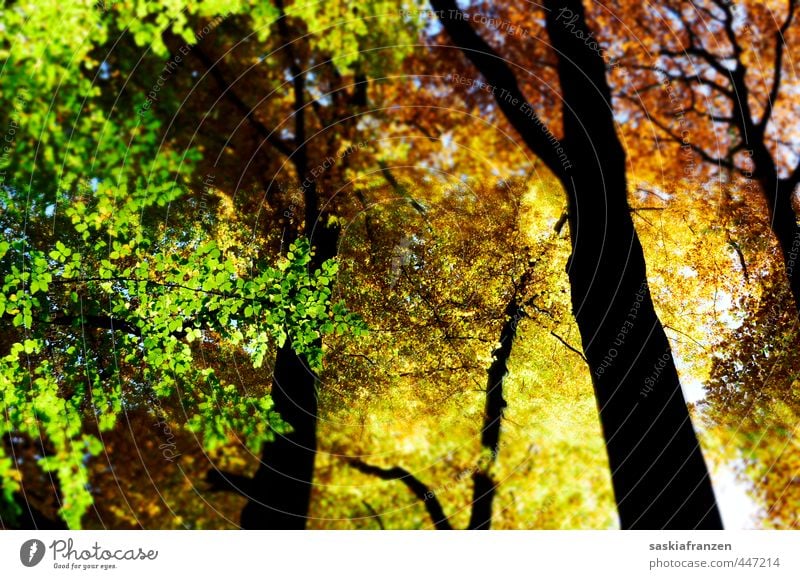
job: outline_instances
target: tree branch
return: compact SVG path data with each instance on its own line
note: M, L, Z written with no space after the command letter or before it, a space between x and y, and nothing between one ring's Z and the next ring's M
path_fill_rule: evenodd
M351 466L362 473L372 475L384 480L398 480L404 483L425 506L427 511L433 522L434 526L437 530L452 530L452 527L438 499L433 491L408 471L400 467L394 467L386 469L369 464L357 459L350 461Z
M779 93L780 87L782 80L782 71L785 42L785 34L792 21L796 6L796 0L788 0L788 13L786 18L778 30L774 33L775 49L775 53L773 63L773 74L772 85L765 104L762 117L758 123L759 129L764 132L773 112Z
M738 41L733 25L734 20L733 7L733 2L730 0L711 0L723 11L723 17L721 20L727 37L731 45L733 52L733 57L737 62L741 61L740 57L743 51L741 46Z
M271 130L255 117L255 109L246 104L227 81L219 66L219 61L216 62L210 57L197 45L193 51L219 85L223 91L223 95L234 105L254 129L256 133L283 155L287 157L291 157L293 153L293 149L277 136L276 129Z
M378 512L372 507L370 503L363 499L362 503L367 509L370 514L370 518L375 519L381 531L386 529L385 528L382 518Z
M583 361L588 364L588 360L583 353L571 345L563 338L554 331L551 331L550 334L558 340L568 349L576 354L580 356Z
M745 282L749 281L749 273L745 257L742 250L740 246L736 241L731 238L730 232L727 231L728 243L734 250L738 258L740 265L742 268L743 275Z
M455 0L431 0L431 4L444 28L454 43L473 64L496 93L496 102L506 117L528 146L553 174L560 178L564 176L564 167L559 155L548 137L549 132L541 130L547 127L534 112L529 102L520 89L514 74L504 59L500 58L491 46L476 33L470 24L470 20L458 6Z
M691 23L687 21L680 9L667 5L666 9L676 18L680 21L684 30L686 31L688 39L688 46L679 51L664 49L660 50L659 54L663 56L684 58L688 55L698 56L702 59L717 72L723 76L728 77L731 71L721 64L720 60L724 60L735 58L735 55L727 56L718 56L713 54L706 49L692 28ZM723 19L715 18L719 22L723 22Z
M399 183L396 179L385 161L379 159L378 162L381 174L387 182L397 194L405 198L409 203L418 213L424 217L427 213L427 209L418 201L411 196L406 188Z
M45 321L45 323L61 326L71 326L78 322L81 326L99 329L118 330L136 336L141 336L140 329L121 319L102 315L84 315L61 315L55 318Z
M647 120L663 131L674 142L687 145L704 160L709 163L724 167L732 171L743 172L733 162L727 159L712 156L701 147L693 143L684 143L684 139L675 133L664 123L659 120L655 116L647 115ZM626 100L632 100L636 104L633 98L626 96Z
M634 70L648 70L659 74L665 77L672 82L676 82L688 85L696 84L708 87L729 98L733 98L733 94L731 90L711 79L695 74L684 73L680 74L673 74L662 67L654 65L642 65L632 64L625 67ZM639 89L635 89L636 92L643 92L650 89L663 86L661 82Z

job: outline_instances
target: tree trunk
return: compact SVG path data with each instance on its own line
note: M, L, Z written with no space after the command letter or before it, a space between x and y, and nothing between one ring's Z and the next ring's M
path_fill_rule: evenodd
M297 355L288 341L276 354L271 393L277 413L292 427L292 431L284 435L277 434L275 440L264 445L260 465L253 479L253 493L241 516L241 527L248 529L304 529L307 521L317 445L316 438L318 399L317 394L318 378L304 356ZM306 193L306 203L314 205L306 208L305 229L315 251L309 266L312 270L319 268L323 262L336 256L338 252L339 227L326 227L324 215L318 211L316 189L312 184ZM304 160L300 167L305 168Z
M768 194L768 200L771 206L771 228L779 243L784 262L785 271L798 316L800 316L800 225L793 207L792 200L794 187L782 180L775 185L776 193L773 200ZM765 190L772 183L761 183Z
M318 402L317 392L318 378L303 356L298 356L288 342L277 353L271 393L277 411L292 428L291 432L284 435L277 435L274 441L263 446L261 463L253 479L254 495L243 510L241 518L241 527L251 529L304 529L307 522L317 445L316 435ZM305 75L296 58L282 0L276 3L281 15L278 24L279 31L286 44L287 63L292 76L295 130L294 138L295 146L290 159L295 169L304 198L304 217L303 230L314 251L309 267L312 271L318 269L324 261L335 257L338 252L339 226L327 227L320 203L315 175L310 171L305 115L306 111Z
M573 310L592 374L622 527L627 529L722 528L708 473L689 415L667 338L655 311L648 286L644 255L627 206L626 156L615 130L613 111L602 58L565 25L564 16L578 17L578 29L587 35L582 2L578 0L548 0L547 31L555 51L559 54L558 71L564 103L564 146L575 169L559 176L568 194L570 229L573 249L568 268L571 285Z
M491 468L496 461L500 448L500 440L502 421L507 402L504 397L504 383L508 370L507 364L511 355L517 327L524 314L523 295L531 274L530 268L522 276L517 291L507 304L504 313L506 318L500 332L499 345L493 352L493 360L487 372L487 386L484 419L481 438L481 445L486 455L481 458L481 462L473 477L473 496L471 513L468 529L490 529L492 520L492 507L497 485L491 474Z
M292 426L292 431L284 435L276 435L275 441L264 444L260 466L253 479L251 497L241 514L241 526L246 529L305 529L309 504L316 449L316 425L317 409L316 376L303 358L295 353L288 342L278 351L274 371L272 393L276 411Z
M722 525L706 466L690 419L666 335L654 309L647 281L643 252L631 219L627 202L626 157L615 131L611 100L602 57L585 42L589 35L580 0L547 0L547 31L556 54L563 102L563 146L533 113L521 116L519 111L530 111L510 69L471 28L453 0L431 0L446 30L495 90L497 102L529 147L557 176L567 191L572 252L568 266L573 308L592 377L612 473L612 479L622 528L629 529L719 529ZM505 95L523 98L521 105ZM562 149L567 159L557 163Z
M304 529L309 508L316 449L317 399L318 378L303 356L298 356L287 342L276 354L271 393L277 411L293 430L285 435L276 435L275 440L264 445L259 468L253 478L215 470L208 472L208 481L214 490L236 492L250 499L241 514L241 527L248 529ZM339 227L327 225L327 213L323 211L315 176L310 168L306 126L306 75L295 54L294 43L296 36L290 28L282 0L276 0L276 6L281 14L276 24L282 40L286 64L292 76L294 135L290 140L285 140L259 122L253 114L253 108L235 92L215 61L198 48L194 51L221 87L223 93L250 123L262 139L287 158L295 170L298 186L304 194L303 228L291 227L285 243L286 247L302 232L309 240L314 251L309 267L312 271L319 268L323 262L337 256ZM367 81L364 75L358 74L351 105L364 107L367 97ZM356 123L347 114L342 120L341 126ZM297 218L292 211L292 220Z
M796 183L794 175L783 179L779 177L777 167L771 153L764 140L754 127L747 125L741 130L747 135L756 135L753 139L746 142L745 145L751 153L752 162L754 167L754 176L760 185L768 207L771 229L780 246L785 272L798 317L800 313L800 227L792 201Z

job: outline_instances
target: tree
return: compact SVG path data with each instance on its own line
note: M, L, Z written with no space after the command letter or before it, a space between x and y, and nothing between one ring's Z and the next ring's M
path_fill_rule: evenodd
M301 201L276 199L284 204L285 230L289 240L301 234L309 239L316 250L309 267L317 270L326 260L335 258L338 252L339 225L336 214L338 201L325 194L325 184L336 181L329 173L335 158L347 165L348 148L342 145L353 135L359 112L366 106L367 76L358 66L376 71L380 68L368 59L363 63L356 62L360 43L368 32L358 29L347 33L339 30L317 43L316 51L309 46L305 27L327 33L332 23L352 9L337 3L329 4L323 12L310 11L307 6L293 5L289 12L279 0L275 25L281 45L276 55L281 71L285 67L291 74L292 112L272 129L256 118L254 107L246 102L222 68L221 62L198 49L195 54L218 83L222 98L231 103L235 112L252 125L259 140L258 148L268 145L274 152L284 156L294 172L292 176ZM209 480L216 490L228 490L247 495L249 501L242 513L242 527L263 529L300 529L305 528L311 492L316 448L319 379L314 366L288 343L276 353L272 390L277 410L292 427L291 432L279 435L263 449L260 466L251 480L243 481L227 472L209 472ZM325 74L330 75L327 97L333 101L328 111L318 99L309 98L308 78ZM276 197L276 176L266 182L266 198ZM341 72L349 72L353 65L351 84L343 82ZM327 138L327 148L315 149L311 146ZM291 126L289 139L280 135L286 124ZM375 2L369 9L380 11L383 5ZM296 214L298 205L302 207L302 216ZM329 127L336 127L336 132L328 134ZM339 42L329 42L339 35Z
M229 248L223 253L215 240L151 238L139 217L176 198L174 189L134 192L98 190L92 203L79 202L64 212L74 229L61 219L59 230L69 244L57 240L49 252L50 236L30 236L36 229L33 210L7 194L0 200L11 241L0 244L4 280L0 306L13 337L3 357L0 376L6 418L1 434L44 438L48 447L38 462L46 472L56 472L61 498L60 515L74 529L91 502L85 456L96 456L102 449L100 434L111 429L123 410L160 398L182 397L188 428L202 438L209 449L226 443L231 430L241 432L249 446L257 448L287 427L278 417L269 394L243 391L220 380L214 369L196 364L193 343L208 341L222 347L247 350L255 367L260 367L271 342L282 348L288 342L314 366L320 365L321 355L320 335L348 328L355 319L339 304L331 304L329 286L338 268L334 262L326 261L312 274L306 269L312 258L307 240L296 241L285 258L271 268L245 248ZM16 466L12 441L10 457L3 451L1 476L8 501L19 488L12 471ZM141 374L134 370L137 360L144 363ZM87 341L95 339L100 343L88 350ZM114 207L115 198L126 199L121 206Z
M464 14L453 1L433 0L433 6L448 34L496 91L497 104L531 150L561 182L568 196L568 215L573 251L568 268L571 283L573 311L580 329L584 352L591 370L608 451L621 522L624 528L721 528L721 522L707 471L687 410L667 338L655 312L649 292L643 254L628 208L625 154L615 132L611 102L603 58L583 41L589 35L581 2L546 2L546 28L557 57L564 132L561 143L534 113L518 86L512 71L473 30Z
M104 69L97 60L92 60L89 55L103 50L103 46L115 30L112 15L96 7L70 4L66 8L70 18L88 17L103 33L95 37L95 43L82 43L77 48L80 54L86 54L92 76L73 70L71 59L75 54L69 40L64 41L65 46L58 45L59 51L49 53L51 59L41 74L33 74L20 80L31 103L48 102L47 94L54 89L59 76L70 80L63 84L58 103L62 108L50 109L42 116L40 108L18 109L21 122L16 153L10 166L13 171L6 174L5 192L19 198L14 200L17 220L14 224L18 231L23 231L22 223L35 222L34 216L52 211L57 214L62 210L58 202L68 200L79 208L93 207L88 223L76 217L75 224L78 242L89 242L86 233L100 227L114 211L120 211L131 222L123 221L111 226L107 233L113 238L121 233L113 228L123 226L126 234L134 225L132 215L156 202L162 205L175 202L183 190L180 186L167 188L167 193L162 192L160 181L168 179L169 172L178 168L191 172L191 164L181 167L174 150L156 142L155 135L161 126L158 116L151 113L152 105L158 102L158 94L163 86L163 76L172 73L193 44L206 38L231 12L220 15L218 6L204 5L196 9L196 16L214 18L195 34L183 12L184 6L171 6L161 13L156 7L153 20L137 18L130 28L134 42L140 46L151 44L157 58L170 55L162 38L167 28L179 38L175 53L163 68L159 80L135 115L119 115L126 127L131 125L131 140L117 139L122 130L112 130L113 138L96 127L103 122L103 130L109 126L102 113L109 109L108 119L115 118L117 101L106 103L96 85L105 82L115 83L114 68L104 60ZM145 300L144 287L135 284L148 283L148 292L153 281L144 276L115 275L115 261L129 259L135 247L142 267L151 265L145 257L147 249L154 244L152 229L138 231L135 241L125 239L118 243L119 247L107 248L112 253L107 260L101 260L95 279L90 274L87 281L91 290L96 290L95 285L112 283L110 287L100 287L105 292L117 292L121 289L114 282L122 284L123 291L151 306L151 301ZM52 279L49 270L52 264L45 258L56 259L48 255L46 247L40 250L45 257L41 258L36 253L37 264L43 277L39 284L28 288L30 273L24 270L27 265L26 244L35 242L46 244L45 239L20 239L8 255L10 271L18 277L16 287L12 284L15 276L9 276L6 288L10 297L17 299L26 292L46 291ZM50 35L44 32L53 24L48 18L62 23L62 14L44 10L36 10L36 18L25 19L21 11L8 25L15 27L26 40L13 46L7 56L18 65L24 64L29 54L36 54L37 43L50 43ZM216 284L233 283L224 279L237 276L236 268L244 263L228 260L219 263L220 255L225 251L212 240L203 243L199 242L205 232L201 229L192 233L200 235L192 240L193 247L199 248L197 258L205 257L209 262L200 267L193 259L179 265L192 267L205 274L211 275L211 280L203 279L199 282L206 288L201 291L216 290ZM124 319L125 307L116 304L121 310L94 314L87 318L81 312L55 316L56 324L67 326L90 323L99 329L121 330L131 344L141 337L142 329L137 322L126 323ZM292 245L287 255L291 256L277 277L285 276L287 284L284 288L288 292L300 291L291 280L301 273L287 265L295 262L299 268L308 268L313 258L315 276L329 284L335 273L335 267L323 257L318 258L305 241L299 240L297 246ZM302 352L309 367L319 366L320 345L306 349L301 345L311 334L305 336L277 329L276 333L259 332L258 345L249 345L259 366L272 337L279 345L288 344L283 353ZM183 340L193 341L201 336L193 333L205 327L202 319L198 318L199 327L185 332L177 320L163 321L174 335L168 335L170 346L165 350L150 342L146 344L148 351L162 358L150 360L154 364L188 364L187 358L181 362L175 348L186 357L191 350L179 344ZM170 303L174 304L176 299L182 304L187 315L200 314L200 303L207 313L219 309L215 322L219 331L234 319L246 314L236 309L230 310L199 300L192 302L185 296L178 298L165 290L164 316L174 316L179 310L171 310ZM62 488L62 494L79 501L77 505L68 504L61 512L70 518L70 524L75 526L89 501L81 481L85 476L83 466L77 463L78 451L76 446L71 465L74 477L68 481L74 488L69 492ZM206 401L206 420L195 420L192 427L204 429L206 435L216 431L212 439L217 445L224 437L222 433L232 424L225 425L226 418L220 416L222 422L210 419L212 404ZM249 441L259 446L276 432L285 432L281 422L274 420L272 431L269 422L259 420L250 425L259 435ZM34 310L41 305L33 298L28 310L20 310L16 307L6 309L14 312L14 323L29 330ZM57 253L74 269L83 263L71 261L85 253L81 247L62 243L63 253ZM84 160L90 158L92 146L100 162L94 165L95 173L78 180ZM16 346L10 345L13 358L7 359L9 375L20 372L15 361L20 352ZM251 15L257 23L263 18L274 19L275 12L271 9L266 11L256 10ZM222 332L233 345L246 338L240 331ZM96 207L89 201L75 199L80 194L92 199L98 191L109 195L100 199ZM262 305L247 306L247 316L261 316L264 312ZM113 9L121 19L129 15L130 6L114 5ZM180 269L169 274L189 276L179 281L191 281L193 270ZM37 165L30 165L30 160L36 158L34 151L44 150L43 161ZM182 154L184 159L199 160L195 149L189 149ZM129 183L137 188L136 192L130 192L122 185L107 187L112 180L120 184ZM69 132L63 131L60 122L65 119L75 119ZM259 406L266 411L266 403L272 404L270 396L260 398ZM53 122L55 116L59 118L59 126L53 126L49 133L42 128ZM247 292L234 296L222 293L218 297L247 299ZM56 192L56 203L49 207L44 199ZM27 203L20 203L22 189L30 192ZM99 448L92 438L88 438L92 452L96 454ZM105 247L99 244L91 245L92 252L102 252ZM24 348L35 351L36 347L32 341L23 343ZM117 97L126 103L130 95L121 91ZM128 160L119 170L112 170L120 159ZM211 389L212 395L217 396L228 386L222 385L221 390ZM187 243L186 239L177 238L172 241L178 245ZM346 321L339 312L335 321L340 324ZM103 351L111 346L107 341L98 347ZM80 285L86 278L81 274L75 283ZM247 397L240 402L247 407L251 403ZM134 293L126 284L134 284L138 293ZM13 262L20 260L20 269L14 269ZM117 396L114 403L118 413L120 401ZM105 429L113 427L113 421L110 417ZM6 208L10 208L11 199L4 199ZM167 291L181 288L167 284ZM127 268L125 272L135 271L135 265ZM63 471L63 483L67 482L67 473ZM77 95L88 95L81 102ZM318 313L312 306L311 317ZM245 9L243 5L236 7L236 11ZM82 116L84 107L90 112ZM18 428L19 424L12 423L11 428ZM94 136L98 133L103 136L98 140ZM145 274L149 271L144 269L137 273ZM155 181L159 181L158 187L151 185ZM47 187L39 187L39 183L46 183ZM75 399L80 401L80 395L75 393ZM116 345L115 339L111 337L111 344ZM169 391L165 390L160 394L169 395ZM211 380L214 375L203 376ZM25 76L19 73L14 79ZM177 258L181 251L172 254ZM254 333L247 340L256 338ZM166 91L160 95L166 99ZM270 276L279 271L273 269ZM188 292L194 288L182 288ZM64 34L67 39L74 35ZM43 132L47 138L42 142ZM158 271L156 277L165 272ZM182 232L184 236L192 232ZM147 307L139 303L138 307ZM248 291L255 291L253 286ZM49 306L49 299L44 308ZM11 388L11 381L6 386Z
M647 55L635 49L624 55L626 79L634 81L632 89L620 89L628 102L643 113L642 123L652 123L661 135L682 151L671 156L675 162L688 165L698 158L712 171L731 179L754 180L763 195L773 234L779 245L780 255L792 294L796 312L800 312L800 268L796 267L800 245L800 227L795 206L796 189L800 179L800 163L794 154L796 128L787 109L794 86L790 56L795 46L794 22L798 4L793 0L788 0L782 10L759 3L711 0L698 2L666 2L653 12L630 7L631 15L655 41L657 48ZM668 89L671 107L659 106L657 102Z
M792 298L784 283L782 270L776 267L764 281L767 285L762 295L749 296L745 303L745 315L740 326L721 336L708 385L709 394L702 405L703 415L709 431L718 439L723 460L734 465L734 474L747 485L747 490L764 512L764 526L776 528L798 528L797 507L799 498L797 492L798 446L792 434L800 414L798 390L797 345L800 339L796 322L789 305Z
M491 361L486 371L485 396L482 425L480 431L480 457L477 464L460 472L459 478L472 478L473 489L468 530L491 529L493 502L499 482L494 478L493 469L501 449L502 418L508 403L504 396L504 385L518 325L527 316L526 307L533 308L532 285L536 263L543 261L543 255L551 248L546 245L537 259L531 259L517 279L512 279L511 295L502 310L497 346L491 353ZM375 476L383 480L400 480L424 505L435 528L441 530L450 530L454 527L435 491L406 469L398 466L385 468L371 464L359 458L350 460L350 464L362 473ZM519 208L511 216L515 238L519 236ZM498 201L494 211L499 213L503 207L502 198ZM470 241L474 241L477 235L471 231ZM537 282L542 283L544 276L539 273ZM508 187L513 190L512 197L517 191L517 187ZM484 191L484 195L491 196L492 191ZM518 207L520 200L516 198L514 205ZM401 265L404 274L409 275ZM515 255L514 263L519 259Z

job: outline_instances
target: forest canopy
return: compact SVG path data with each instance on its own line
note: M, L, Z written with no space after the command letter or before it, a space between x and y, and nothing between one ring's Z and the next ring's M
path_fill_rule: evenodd
M11 529L641 529L800 528L800 200L800 95L793 54L800 54L800 7L796 1L667 0L656 3L566 0L532 3L242 0L156 3L143 0L21 0L0 8L0 444L0 527Z

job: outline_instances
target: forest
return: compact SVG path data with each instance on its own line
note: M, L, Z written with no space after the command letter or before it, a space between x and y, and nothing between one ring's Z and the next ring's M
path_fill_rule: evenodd
M793 55L800 55L800 7L796 0L543 0L538 2L335 0L13 0L0 9L0 529L800 529L800 198L800 83Z

